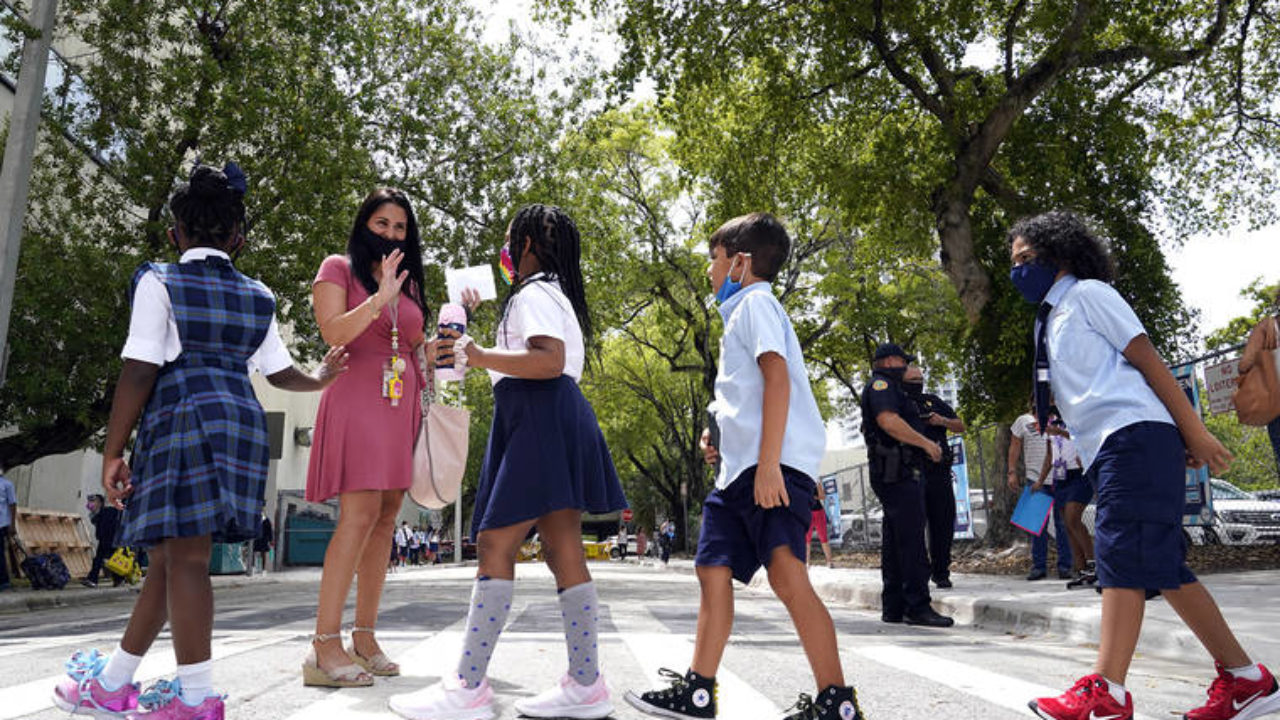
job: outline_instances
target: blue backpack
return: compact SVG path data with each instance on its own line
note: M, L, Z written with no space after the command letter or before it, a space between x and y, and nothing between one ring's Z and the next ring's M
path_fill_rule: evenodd
M42 589L57 590L66 586L70 579L70 573L61 557L55 552L30 555L23 550L25 557L20 564L21 573L30 580L32 588L38 590Z

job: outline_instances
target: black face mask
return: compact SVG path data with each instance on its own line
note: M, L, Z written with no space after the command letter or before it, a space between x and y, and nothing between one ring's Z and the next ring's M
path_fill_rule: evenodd
M880 368L875 371L887 377L897 383L901 384L906 371L906 367L900 367L896 368Z
M922 395L924 386L922 382L903 382L903 388L906 394L911 397L918 397Z
M372 231L366 226L362 226L359 233L361 242L370 249L376 258L383 258L391 254L393 251L398 249L403 250L405 245L404 241L400 241L390 240Z

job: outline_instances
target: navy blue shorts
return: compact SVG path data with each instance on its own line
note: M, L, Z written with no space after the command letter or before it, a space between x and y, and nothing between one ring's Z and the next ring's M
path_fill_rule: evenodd
M1085 478L1083 469L1068 470L1066 479L1055 482L1054 489L1055 502L1067 503L1072 502L1086 505L1093 500L1094 494L1093 484Z
M1175 425L1157 422L1139 422L1121 429L1108 437L1088 472L1097 489L1097 506L1095 530L1095 551L1099 586L1153 590L1176 589L1197 579L1185 563L1186 548L1182 525L1185 496L1185 451L1181 437Z
M772 552L780 546L788 546L795 557L802 560L806 557L805 537L811 521L810 502L816 491L816 482L803 473L784 465L781 469L790 501L788 506L765 510L756 504L754 498L755 465L742 472L726 489L712 491L704 501L701 530L694 565L729 567L735 579L746 584L761 566L768 567Z

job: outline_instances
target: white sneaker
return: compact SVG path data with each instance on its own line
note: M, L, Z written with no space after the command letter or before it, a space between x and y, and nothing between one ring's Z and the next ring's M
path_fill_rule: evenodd
M495 716L493 705L493 692L486 679L481 681L480 685L474 689L465 687L465 683L459 675L446 675L440 682L415 692L390 696L388 706L399 715L410 720L492 720Z
M609 699L609 692L601 672L591 685L583 686L567 675L563 676L558 685L534 697L517 700L514 705L517 711L523 715L536 718L568 718L590 720L606 718L612 714L613 706Z

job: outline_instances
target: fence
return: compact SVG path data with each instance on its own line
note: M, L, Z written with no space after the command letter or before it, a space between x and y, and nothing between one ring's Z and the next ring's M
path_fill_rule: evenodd
M864 462L836 470L824 476L824 480L834 477L840 500L839 535L832 538L833 547L846 551L871 551L879 549L882 536L883 508L871 488L868 464ZM990 523L996 488L994 482L1001 480L996 452L996 424L991 424L968 431L964 436L968 485L967 497L956 497L962 511L967 508L976 540L982 540Z

